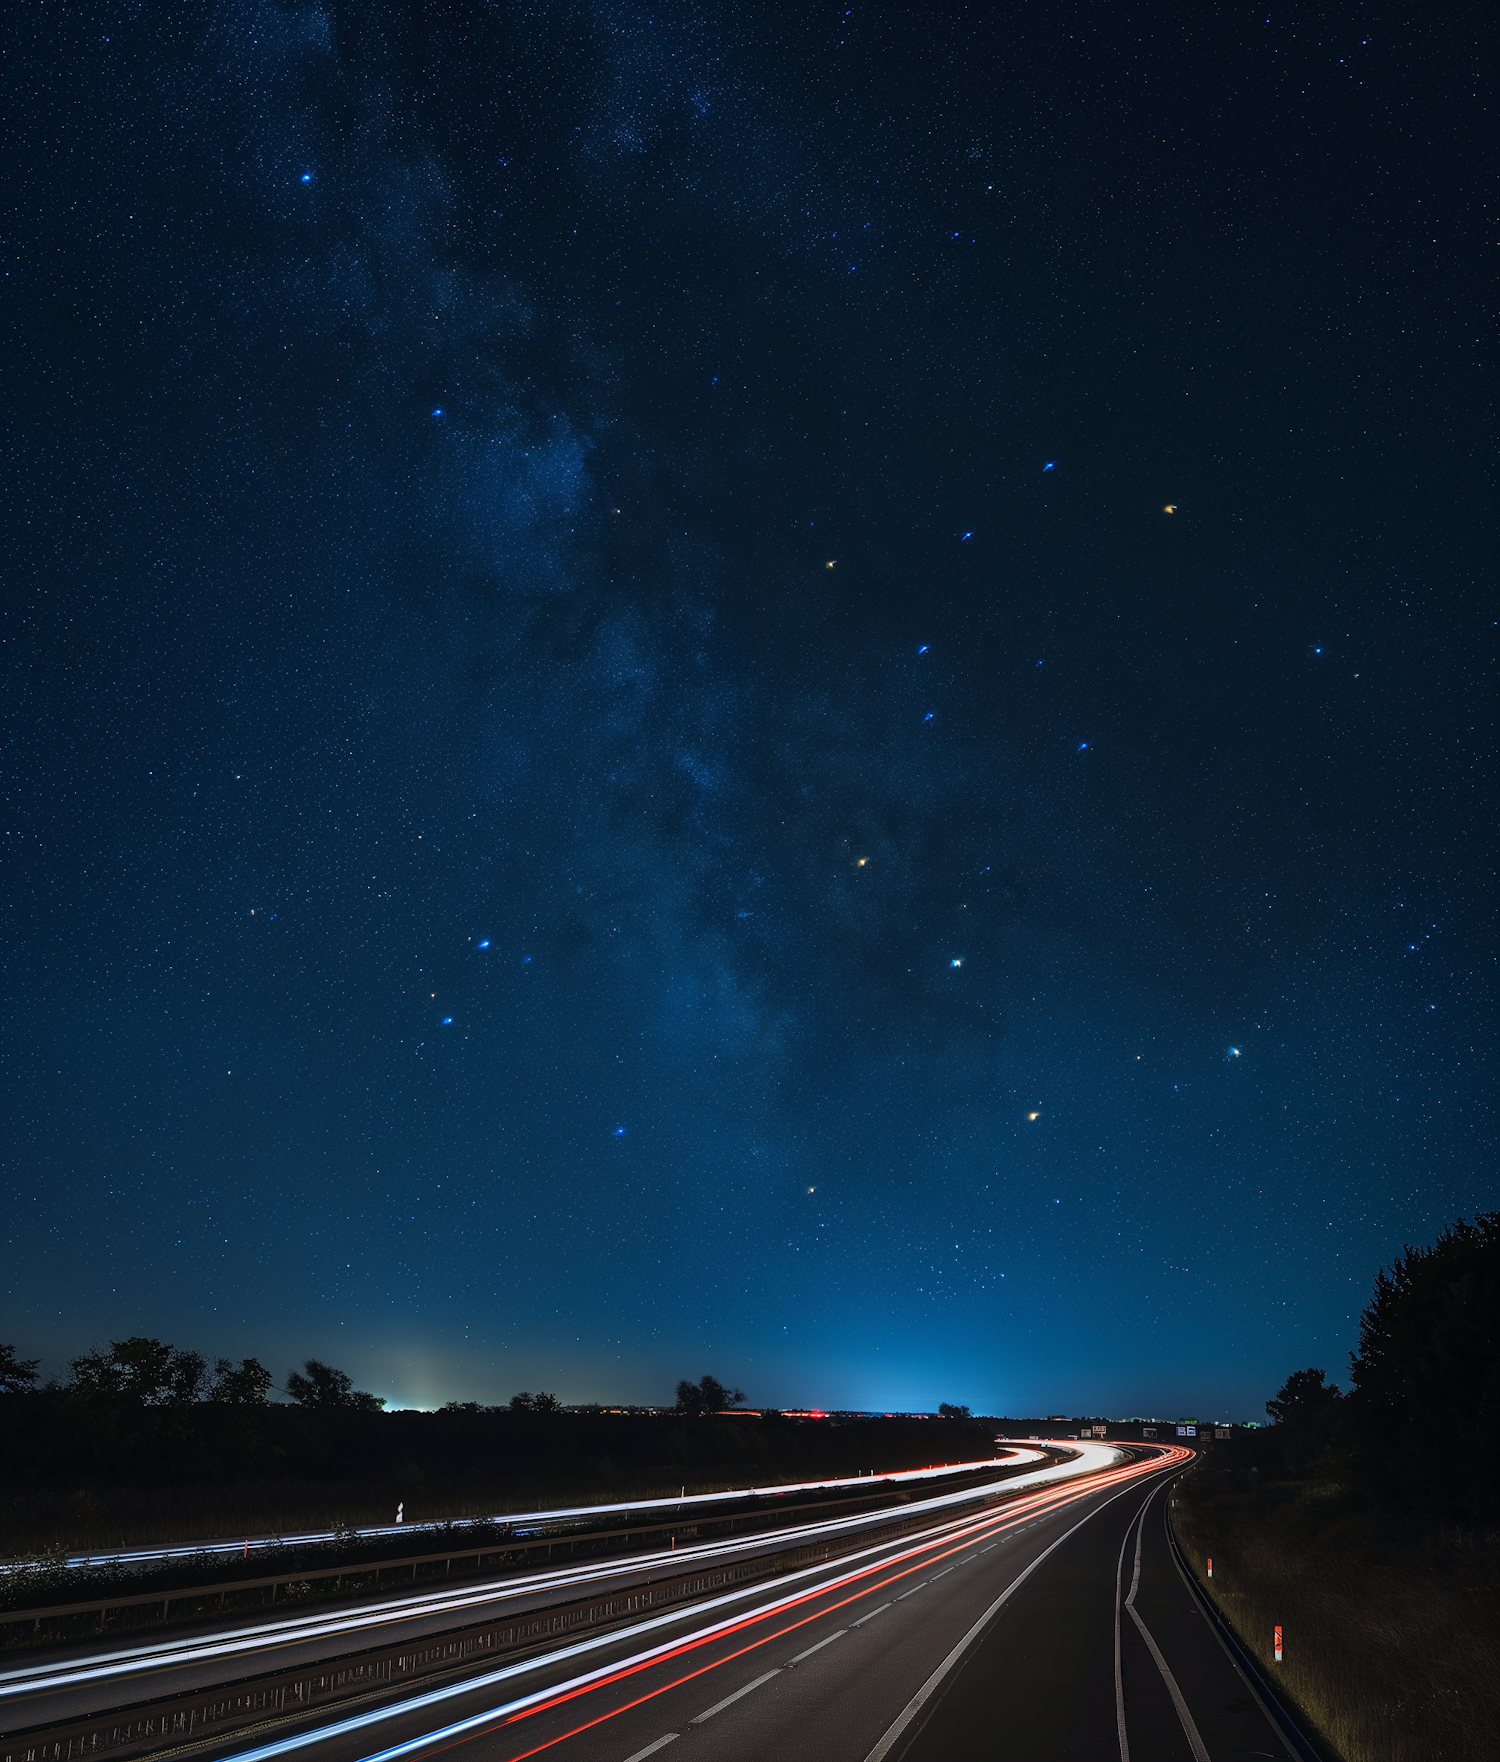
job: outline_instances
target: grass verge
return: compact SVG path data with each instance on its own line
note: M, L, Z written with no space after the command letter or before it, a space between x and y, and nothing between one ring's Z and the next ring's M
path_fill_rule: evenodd
M1171 1514L1176 1536L1199 1580L1273 1686L1299 1710L1333 1762L1489 1762L1500 1753L1500 1624L1494 1592L1500 1535L1431 1525L1416 1514L1391 1512L1358 1500L1337 1486L1283 1480L1261 1485L1251 1471L1216 1467L1211 1460L1179 1482ZM1273 1632L1279 1624L1283 1633L1283 1663L1273 1661Z

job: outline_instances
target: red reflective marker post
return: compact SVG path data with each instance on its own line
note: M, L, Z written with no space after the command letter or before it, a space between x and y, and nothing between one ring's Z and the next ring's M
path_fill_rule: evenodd
M1279 1663L1283 1661L1283 1649L1282 1628L1279 1624L1274 1626L1274 1653L1275 1661Z
M1212 1557L1207 1557L1207 1575L1210 1579L1213 1575L1213 1568Z

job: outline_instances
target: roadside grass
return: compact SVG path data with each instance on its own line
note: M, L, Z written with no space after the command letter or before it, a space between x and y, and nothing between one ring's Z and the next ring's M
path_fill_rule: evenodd
M268 1481L204 1485L95 1487L78 1490L8 1487L0 1533L0 1560L36 1559L61 1552L75 1553L250 1536L279 1535L393 1524L398 1503L404 1503L407 1524L494 1517L530 1510L659 1497L722 1491L753 1482L768 1484L803 1478L797 1470L721 1479L665 1478L660 1471L642 1474L613 1473L607 1481L593 1478L443 1482L424 1475L368 1481Z
M1248 1472L1216 1470L1211 1461L1179 1482L1171 1517L1180 1544L1198 1578L1266 1676L1296 1708L1327 1756L1347 1762L1492 1762L1500 1753L1500 1617L1494 1591L1500 1559L1500 1535L1438 1526L1362 1503L1336 1485L1276 1481L1260 1487ZM1273 1629L1283 1628L1283 1663L1273 1661Z

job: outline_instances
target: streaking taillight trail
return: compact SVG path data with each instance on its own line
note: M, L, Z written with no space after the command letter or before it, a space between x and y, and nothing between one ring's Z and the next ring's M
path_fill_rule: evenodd
M739 1658L849 1604L862 1600L991 1536L999 1535L1114 1487L1177 1468L1194 1454L1184 1447L1168 1447L1155 1460L1098 1471L1082 1483L1035 1492L987 1514L942 1524L938 1533L890 1552L890 1544L862 1551L882 1558L702 1627L693 1632L368 1755L360 1762L396 1762L514 1725L761 1627L767 1630L732 1649L507 1759L517 1762ZM597 1638L460 1683L239 1753L227 1762L267 1762L306 1747L431 1708L535 1670L683 1620L679 1613L651 1619L623 1632ZM784 1576L782 1584L807 1579L827 1571L825 1564ZM751 1593L740 1592L709 1600L700 1610L722 1607ZM806 1610L788 1622L781 1618Z

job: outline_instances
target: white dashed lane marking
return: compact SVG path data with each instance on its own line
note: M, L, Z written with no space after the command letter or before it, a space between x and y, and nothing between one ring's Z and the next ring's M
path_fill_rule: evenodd
M660 1751L667 1745L676 1740L680 1734L674 1733L668 1733L644 1748L633 1753L625 1762L641 1762Z
M781 1673L781 1668L779 1667L765 1673L690 1720L691 1725L700 1725Z
M838 1638L843 1636L847 1629L842 1629L835 1632L797 1655L789 1661L789 1665L799 1664Z

